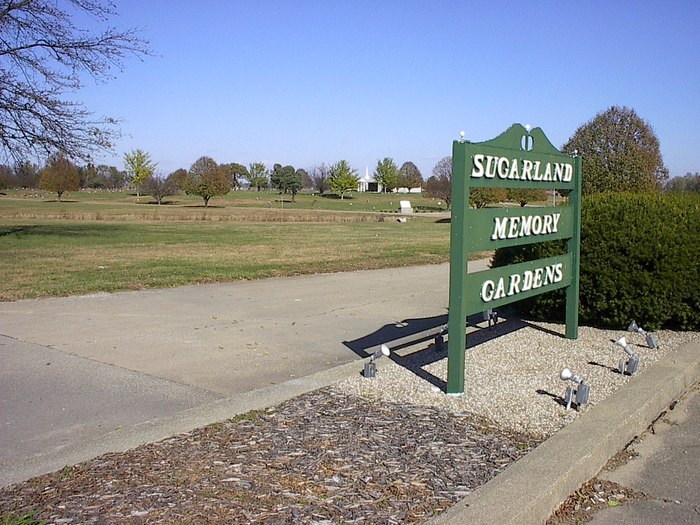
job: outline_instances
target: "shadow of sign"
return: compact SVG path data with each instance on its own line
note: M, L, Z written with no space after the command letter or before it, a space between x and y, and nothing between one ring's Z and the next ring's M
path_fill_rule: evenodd
M447 344L437 340L446 337L448 314L436 316L404 320L391 324L387 324L369 334L353 340L342 343L360 357L367 358L380 348L382 344L387 345L391 350L390 360L443 391L447 392L447 382L427 371L425 367L447 357ZM553 334L563 338L563 335L516 318L501 318L497 324L490 326L480 313L467 318L467 330L469 334L467 350L472 349L486 342L524 328L531 328Z

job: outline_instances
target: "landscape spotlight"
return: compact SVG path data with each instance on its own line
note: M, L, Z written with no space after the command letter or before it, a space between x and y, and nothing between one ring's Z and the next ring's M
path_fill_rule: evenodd
M439 327L439 331L434 339L434 350L437 352L442 352L444 349L444 344L445 342L444 337L448 332L448 325L446 324Z
M575 397L575 408L578 409L582 405L588 403L590 390L590 385L586 384L582 377L572 373L568 368L564 368L559 375L562 380L570 380L578 385L575 389L571 387L567 387L564 398L565 405L565 409L569 410L574 402Z
M484 321L488 321L488 326L490 329L492 325L492 321L494 326L498 323L498 312L494 311L491 309L487 309L487 310L483 312L483 317Z
M623 375L634 375L637 371L639 362L639 358L627 343L626 339L624 336L615 342L615 345L622 347L625 352L630 358L626 361L624 357L620 359L618 367L619 372Z
M380 349L370 356L369 362L365 363L364 367L363 376L366 378L371 378L375 377L376 373L376 364L373 362L385 355L387 358L391 353L391 349L385 344L380 345Z
M637 321L633 320L627 329L628 333L629 332L637 333L646 337L646 343L649 348L654 349L658 346L656 338L653 334L649 333L641 328L636 322Z

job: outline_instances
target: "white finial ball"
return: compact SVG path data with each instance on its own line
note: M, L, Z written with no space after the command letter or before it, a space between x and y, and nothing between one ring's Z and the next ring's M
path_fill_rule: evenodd
M459 132L460 139L464 139L465 135L465 130L464 132L463 130Z
M561 372L560 374L560 378L563 380L566 380L572 377L572 373L568 368L564 368Z
M525 128L528 133L531 129L531 125L530 124L526 124L525 127Z

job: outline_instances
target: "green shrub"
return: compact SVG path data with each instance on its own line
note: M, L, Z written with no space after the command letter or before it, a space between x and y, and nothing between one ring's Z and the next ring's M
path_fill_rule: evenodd
M582 325L617 328L625 327L634 318L646 329L666 328L688 330L700 330L700 197L691 195L625 194L606 193L584 197L582 208L580 296L579 320ZM565 253L565 243L560 241L500 249L495 252L493 266L500 266ZM565 307L564 290L559 290L516 303L515 307L535 318L560 321L564 318Z

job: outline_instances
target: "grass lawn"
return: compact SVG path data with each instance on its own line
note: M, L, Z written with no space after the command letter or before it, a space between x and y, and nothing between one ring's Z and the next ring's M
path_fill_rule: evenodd
M426 220L414 220L402 224L397 222L285 223L268 222L258 223L199 221L116 222L59 220L47 221L5 221L0 226L0 268L3 278L0 288L0 300L6 301L26 298L145 288L175 286L192 283L214 282L288 275L369 269L445 262L449 257L449 224Z
M252 207L257 198L282 199L281 195L263 192L234 192L213 202L214 206L205 209L200 199L179 195L173 204L158 206L127 192L74 192L57 202L54 194L31 191L9 191L0 197L0 302L20 299L177 286L187 284L440 263L449 261L450 225L444 214L417 213L401 224L393 212L378 213L375 209L399 204L397 195L356 194L354 199L343 200L299 194L296 205L286 202L272 206ZM412 205L430 206L431 198L411 195ZM346 209L351 200L356 210Z
M294 203L290 194L282 195L275 191L231 191L226 196L212 198L209 207L205 209L202 198L196 196L180 195L164 198L164 205L158 206L150 195L137 197L132 191L87 190L67 193L62 196L62 202L58 202L56 194L37 190L8 190L6 195L0 196L0 216L7 216L10 212L38 217L55 214L66 216L80 213L85 217L98 214L103 218L125 215L146 218L190 215L194 217L203 215L214 216L226 213L255 209L274 211L295 211L299 210L318 211L388 213L398 213L400 200L409 200L416 212L448 211L445 202L421 194L395 194L353 193L341 199L334 195L323 195L304 193L297 194Z

